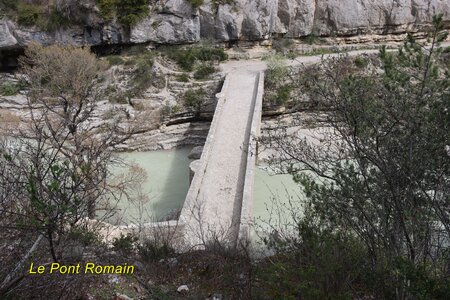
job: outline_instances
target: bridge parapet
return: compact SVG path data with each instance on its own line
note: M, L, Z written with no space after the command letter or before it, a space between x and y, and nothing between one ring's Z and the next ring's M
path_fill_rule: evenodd
M228 73L222 86L221 92L216 94L216 100L217 100L215 112L212 120L207 138L203 148L202 154L200 158L200 163L195 172L194 177L193 177L180 214L179 223L182 224L185 231L185 238L188 244L199 244L202 242L199 237L194 236L198 233L194 232L195 228L187 228L186 224L190 224L194 216L193 215L198 208L197 198L199 194L210 157L211 150L215 139L218 125L220 121L224 105L226 100L225 96L225 92L228 88L230 79L230 75Z
M262 113L262 104L264 92L264 72L260 71L258 78L257 94L256 95L253 113L250 133L250 137L247 150L247 159L242 200L242 206L241 210L239 231L238 238L238 245L246 245L250 238L250 233L253 221L253 204L254 184L255 170L257 162L258 148L258 143L257 139L260 135L260 129Z

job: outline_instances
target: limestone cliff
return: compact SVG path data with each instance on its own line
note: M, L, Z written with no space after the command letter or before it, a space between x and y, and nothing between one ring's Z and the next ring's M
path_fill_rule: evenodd
M16 48L25 45L31 41L36 41L43 44L56 42L83 45L96 45L149 42L167 44L195 43L203 39L211 39L219 41L252 40L263 40L275 36L297 38L313 34L319 36L347 36L361 34L378 34L399 33L419 31L430 24L433 14L443 14L446 26L450 28L450 0L206 0L198 7L194 7L190 4L193 0L148 0L149 13L138 22L129 28L125 28L115 18L107 20L101 17L98 0L55 0L54 4L57 10L76 22L72 25L55 29L51 31L41 29L37 26L20 26L14 19L0 12L0 49Z

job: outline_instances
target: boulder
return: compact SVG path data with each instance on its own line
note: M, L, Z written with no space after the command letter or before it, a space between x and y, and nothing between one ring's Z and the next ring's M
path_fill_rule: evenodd
M10 48L16 46L18 42L17 41L15 37L11 34L8 23L10 23L5 19L1 20L0 21L0 48Z
M203 146L195 146L191 151L188 156L189 159L196 159L194 160L200 159L201 156L203 151Z
M182 285L178 287L177 290L178 293L188 292L189 290L188 286L186 285Z

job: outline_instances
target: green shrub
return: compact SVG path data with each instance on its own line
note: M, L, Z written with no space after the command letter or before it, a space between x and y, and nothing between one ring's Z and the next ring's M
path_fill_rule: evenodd
M53 31L57 30L61 28L67 28L72 22L62 14L55 9L53 9L50 14L45 25L45 29L48 31Z
M195 63L196 59L192 52L188 51L184 52L185 51L176 51L174 54L170 55L170 58L176 61L176 62L183 70L188 71L192 71Z
M148 0L98 0L98 4L100 9L100 16L106 20L110 20L116 17L119 22L124 26L128 28L132 27L138 23L141 19L148 15L149 11L149 6Z
M319 41L319 37L313 32L312 33L304 38L305 42L310 45L317 43Z
M194 89L188 90L184 93L183 97L184 105L190 110L198 113L200 110L205 100L206 94L205 90L201 88L199 89Z
M187 73L183 73L183 74L177 76L177 80L181 82L189 82L189 77Z
M289 69L286 65L282 57L276 56L272 56L268 58L267 69L265 76L265 85L269 88L277 88L286 78L289 74Z
M117 0L97 0L98 5L100 10L100 16L105 20L110 20L114 17L116 9L116 4Z
M193 6L191 7L197 8L201 6L204 2L204 0L186 0Z
M275 50L279 53L283 53L284 54L285 52L290 50L294 45L294 43L292 39L288 38L277 38L279 39L274 39L272 43L272 48Z
M194 78L199 79L204 79L216 72L216 68L213 66L209 64L202 64L198 66L194 74Z
M23 1L18 1L13 5L6 4L7 9L11 17L16 17L19 24L25 26L36 26L43 30L49 31L53 31L57 30L61 28L65 28L72 24L72 21L67 18L62 14L54 7L51 7L49 10L43 3L39 4L33 4L27 3Z
M141 95L145 90L149 88L153 81L154 77L152 71L152 67L154 63L154 55L151 51L147 51L142 54L128 61L128 63L135 64L136 68L131 79L132 86L132 90L130 92L132 96Z
M127 254L131 253L135 248L135 245L138 240L138 238L130 234L127 234L126 236L121 233L119 238L114 238L113 243L113 248L114 250L122 253Z
M205 47L193 48L192 51L194 52L194 56L199 60L204 61L215 61L213 60L219 61L223 61L227 59L228 59L228 57L223 48L215 48L207 46L203 46Z
M18 94L19 92L23 87L21 83L5 83L1 85L0 86L0 95L7 96L12 96Z
M432 267L428 264L420 263L415 264L402 257L397 257L390 263L386 262L383 269L378 270L367 277L367 284L372 286L386 299L395 299L397 291L403 291L408 295L407 299L429 300L427 299L450 299L450 278L444 274L440 274ZM449 258L447 255L446 259L447 263ZM446 264L442 260L441 264Z
M121 56L115 55L110 55L106 57L106 59L111 66L115 65L119 65L124 63L124 61Z
M286 104L289 100L291 97L291 93L293 89L291 85L287 84L280 86L277 90L276 94L275 95L275 99L273 99L276 104L281 105Z
M330 54L335 53L339 53L339 49L325 48L315 48L308 52L304 52L303 55L306 56L314 56Z
M185 49L169 47L161 48L161 51L167 55L171 59L175 61L183 70L188 71L192 71L196 62L199 61L225 61L228 57L223 48L215 48L208 46L204 46L202 47L194 47Z
M354 60L355 65L359 68L363 68L367 67L368 63L369 63L368 59L365 58L361 56L357 56Z
M154 241L148 240L147 240L142 243L143 244L138 246L138 252L144 261L150 261L157 260L171 256L175 254L175 250L172 248L166 243L162 243Z
M40 26L42 23L44 19L43 18L43 12L42 8L38 5L22 3L17 4L17 20L20 25L29 26L33 26L35 25Z
M341 233L323 229L308 220L298 220L295 234L284 236L280 239L264 239L265 244L276 253L273 257L257 266L256 273L257 280L265 283L256 293L256 298L263 295L265 299L351 299L360 294L361 282L365 282L365 276L368 271L364 245L347 233ZM370 288L364 287L364 292L368 292Z
M85 246L89 246L98 245L102 243L102 241L98 234L98 233L95 232L81 227L74 227L69 233L69 239L74 240L79 242L83 245Z

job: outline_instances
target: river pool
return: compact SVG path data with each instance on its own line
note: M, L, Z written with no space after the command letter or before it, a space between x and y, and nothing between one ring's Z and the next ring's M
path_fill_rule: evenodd
M119 153L119 157L131 164L135 164L147 172L147 177L142 187L142 194L148 198L144 201L138 201L131 203L127 201L120 201L117 206L118 212L115 216L109 219L110 222L118 224L143 223L152 221L165 220L168 215L174 216L181 209L189 187L189 165L192 160L187 157L192 147L186 147L178 149L144 152ZM257 167L255 174L253 216L259 225L270 221L273 225L285 217L288 210L289 202L298 202L299 189L290 175L276 175L262 167ZM119 168L114 172L120 172Z

